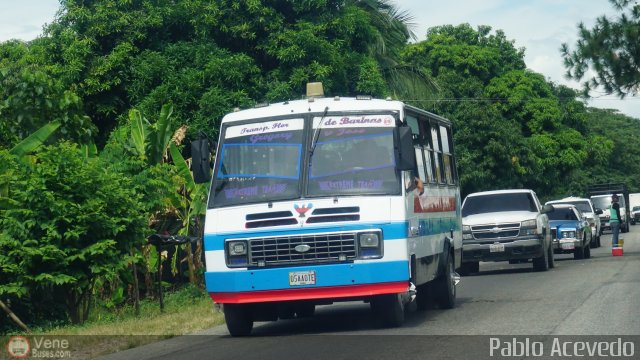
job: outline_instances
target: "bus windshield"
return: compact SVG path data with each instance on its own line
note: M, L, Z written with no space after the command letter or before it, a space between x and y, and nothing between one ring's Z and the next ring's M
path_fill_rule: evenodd
M312 118L313 129L305 128L305 118L295 118L224 126L209 205L213 207L220 207L312 197L351 195L396 195L401 193L399 174L395 167L394 144L395 119L390 115L348 115Z
M314 152L310 162L307 191L307 196L324 196L374 194L398 194L400 190L398 175L395 169L393 126L384 127L358 126L332 127L324 128L320 130ZM328 119L329 125L337 120ZM351 115L349 118L358 118Z
M218 206L225 206L295 198L298 198L302 164L302 148L304 121L300 118L232 126L225 128L223 136L223 142L219 156L217 175L214 180L214 190L211 201Z

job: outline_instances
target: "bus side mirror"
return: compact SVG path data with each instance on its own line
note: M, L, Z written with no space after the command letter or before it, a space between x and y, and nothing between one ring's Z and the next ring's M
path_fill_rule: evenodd
M543 206L541 212L543 214L547 214L555 211L555 209L552 205L548 204L547 204Z
M416 163L415 152L413 144L413 137L412 133L411 128L407 126L398 128L398 139L399 141L397 149L398 153L397 158L397 168L402 171L411 170L416 169Z
M193 175L195 183L204 183L208 182L211 178L210 159L210 154L209 141L205 138L196 140L191 143L192 166Z

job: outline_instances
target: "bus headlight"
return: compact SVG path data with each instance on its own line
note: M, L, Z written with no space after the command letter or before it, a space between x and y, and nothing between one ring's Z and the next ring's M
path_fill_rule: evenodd
M246 240L234 240L226 242L226 246L227 264L230 267L243 267L248 265L248 244Z
M230 241L228 247L230 256L235 256L246 255L247 253L247 248L246 241Z
M359 244L361 248L375 248L379 247L380 240L379 238L379 234L377 233L362 233L358 235L359 240Z
M382 241L380 232L362 232L357 235L358 244L359 250L359 258L364 259L378 258L382 257Z

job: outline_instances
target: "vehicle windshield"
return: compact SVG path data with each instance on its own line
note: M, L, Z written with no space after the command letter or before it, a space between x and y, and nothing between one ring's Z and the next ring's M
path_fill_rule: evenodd
M608 208L611 204L611 196L603 196L599 197L592 197L591 199L593 203L595 208L603 209L608 209Z
M522 192L520 193L507 193L491 194L467 197L462 207L462 216L465 217L470 215L495 212L516 211L522 211L537 212L537 208L535 202L530 193Z
M586 201L565 201L549 203L552 205L559 204L564 204L573 205L579 210L584 213L592 213L593 211L589 202L589 201L584 200Z
M314 131L319 131L314 152L310 162L307 192L308 196L323 196L373 194L398 194L400 190L399 181L395 166L393 139L394 119L390 116L350 116L322 118L322 125L319 118L314 119ZM371 122L378 119L382 120L378 123Z
M611 204L611 195L607 195L603 196L597 196L591 197L591 199L595 208L598 208L604 210L608 209ZM618 194L619 196L619 205L621 209L624 209L625 205L625 200L622 194Z
M564 207L562 208L558 207L553 211L548 214L549 220L578 220L576 215L574 211L570 208L566 208Z
M214 192L211 200L217 206L224 206L294 198L298 198L301 175L303 149L302 144L303 138L304 120L300 118L276 121L230 126L224 130L223 141L220 151L218 164L217 175L214 180Z

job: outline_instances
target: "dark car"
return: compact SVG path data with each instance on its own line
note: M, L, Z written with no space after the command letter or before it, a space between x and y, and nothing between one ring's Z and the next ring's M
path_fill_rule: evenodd
M638 223L640 223L640 206L634 206L632 209L632 215L631 219L632 225L634 225Z

